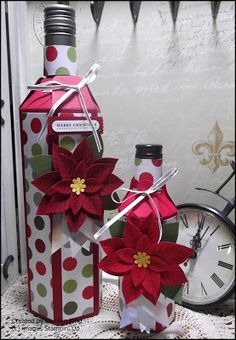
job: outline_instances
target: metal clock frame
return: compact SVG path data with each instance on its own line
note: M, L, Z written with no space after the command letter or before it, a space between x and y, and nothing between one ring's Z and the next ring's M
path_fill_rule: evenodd
M218 196L226 201L227 203L222 211L219 210L211 206L204 204L193 203L189 203L181 204L177 206L178 212L180 213L182 209L189 209L196 210L197 213L209 213L217 220L224 224L230 231L235 238L235 225L228 216L235 207L235 197L230 200L220 194L220 192L222 189L230 180L235 174L235 162L231 160L230 164L233 170L233 171L229 176L223 183L216 191L212 191L207 189L201 188L195 188L198 190L206 191ZM188 308L195 310L207 309L210 308L215 307L228 300L235 290L235 279L233 283L227 292L218 300L211 303L203 304L191 304L185 301L183 296L182 305ZM188 246L190 245L185 245Z

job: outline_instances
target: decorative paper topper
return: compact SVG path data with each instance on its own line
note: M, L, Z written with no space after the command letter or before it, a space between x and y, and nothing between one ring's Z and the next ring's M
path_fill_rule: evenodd
M158 210L162 221L174 217L177 213L177 209L169 196L165 184L161 190L155 192L151 194L152 201ZM140 176L139 181L134 178L132 178L130 185L130 189L133 190L144 191L148 189L153 185L153 181L151 181L148 173L144 173ZM149 215L153 209L152 204L150 204L150 198L147 196L144 200L127 213L126 214L127 217L133 211L138 217L143 218ZM131 193L133 192L128 192L123 201L119 207L119 211L123 210L132 202L136 199L136 196Z
M99 242L107 255L100 263L99 267L106 272L112 275L123 276L122 289L126 304L138 299L142 295L155 305L159 297L162 285L167 286L176 286L184 283L188 280L179 265L190 257L194 253L192 249L176 243L163 241L157 243L159 236L159 230L157 227L157 222L155 217L152 213L144 219L137 218L134 214L130 215L128 220L124 229L123 238L115 237L105 240Z
M41 201L37 211L37 215L44 215L55 214L64 212L67 223L73 232L77 232L88 216L98 220L102 220L104 211L103 198L111 194L111 192L120 186L123 182L116 176L112 172L116 164L117 160L112 158L99 158L95 160L93 152L86 138L85 137L72 153L65 149L54 144L52 148L52 160L54 171L50 171L43 174L31 182L39 189L45 193Z

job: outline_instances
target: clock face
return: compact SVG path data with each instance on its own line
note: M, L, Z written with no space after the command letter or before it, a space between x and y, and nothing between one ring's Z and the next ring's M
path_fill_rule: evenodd
M192 305L209 305L221 300L234 287L235 273L235 239L234 235L228 226L219 218L214 214L198 208L186 208L178 209L179 217L179 232L177 242L186 246L196 248L195 252L191 259L180 265L184 272L188 280L184 287L183 294L183 302Z

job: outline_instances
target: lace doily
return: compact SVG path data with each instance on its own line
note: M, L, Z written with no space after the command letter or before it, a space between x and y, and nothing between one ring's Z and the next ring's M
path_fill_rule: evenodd
M32 315L27 309L27 279L25 275L19 279L15 284L10 287L2 297L2 321L1 332L2 338L21 339L30 339L34 338L39 339L79 339L116 339L118 338L129 339L228 339L235 338L234 299L230 300L219 308L215 308L211 313L207 312L201 313L192 311L180 306L176 306L174 322L165 330L161 334L153 333L149 334L119 329L118 300L118 286L108 283L104 283L103 288L103 299L101 309L99 315L94 317L90 318L64 326L56 326Z

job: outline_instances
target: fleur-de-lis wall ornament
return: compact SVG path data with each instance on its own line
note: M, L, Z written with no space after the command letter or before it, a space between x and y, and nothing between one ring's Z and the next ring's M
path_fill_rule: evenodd
M220 166L227 166L230 160L235 154L235 142L229 141L223 142L224 137L222 131L219 126L217 120L213 127L208 136L206 141L198 141L193 144L192 149L193 153L200 156L200 163L205 166L206 164L210 170L213 174Z

